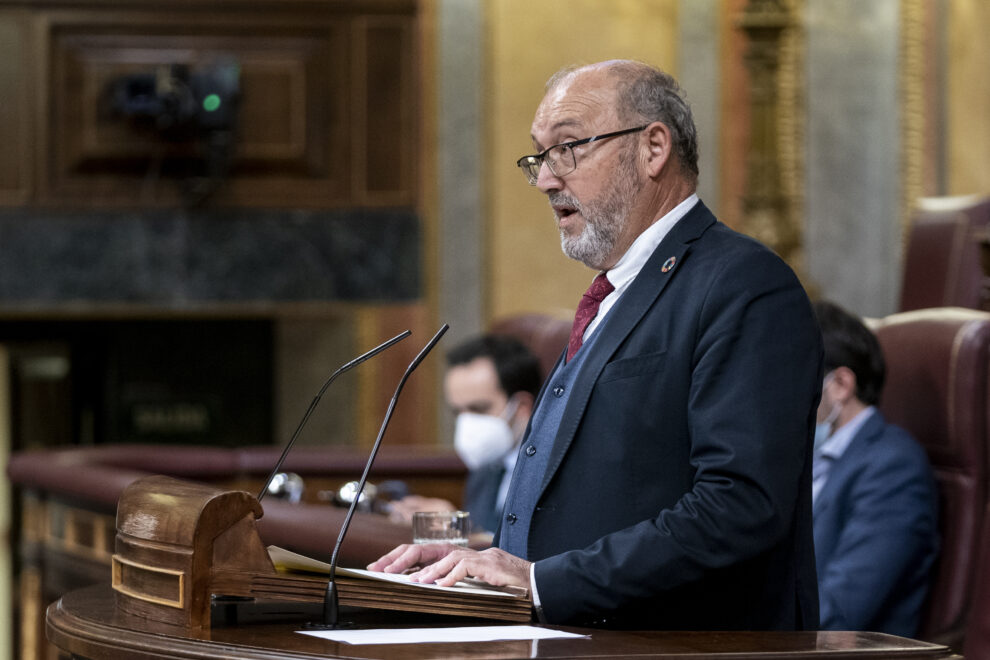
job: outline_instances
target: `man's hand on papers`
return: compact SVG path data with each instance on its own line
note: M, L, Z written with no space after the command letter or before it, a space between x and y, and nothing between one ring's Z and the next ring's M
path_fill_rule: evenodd
M517 557L497 548L491 548L481 551L466 549L449 544L404 544L368 566L368 570L390 573L401 573L416 566L423 567L409 576L412 581L424 583L435 583L442 586L451 586L465 578L475 578L496 586L514 586L529 589L530 562Z
M452 544L441 544L404 544L397 547L368 566L366 570L390 573L404 573L412 568L425 566L441 559L458 548Z

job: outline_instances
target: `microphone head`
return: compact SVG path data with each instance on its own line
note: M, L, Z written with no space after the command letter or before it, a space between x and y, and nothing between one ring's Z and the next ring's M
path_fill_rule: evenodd
M449 328L448 324L444 323L441 327L410 364L407 370L407 374L412 372L432 350Z
M378 491L377 487L371 483L366 483L363 488L359 497L357 495L359 486L359 482L355 480L346 483L338 490L335 496L335 503L342 506L351 506L357 496L358 500L356 507L358 511L371 511L373 506L373 501L377 497Z
M297 503L301 501L305 486L304 481L300 475L290 472L278 472L271 480L266 490L267 494L273 497L286 500L291 503Z

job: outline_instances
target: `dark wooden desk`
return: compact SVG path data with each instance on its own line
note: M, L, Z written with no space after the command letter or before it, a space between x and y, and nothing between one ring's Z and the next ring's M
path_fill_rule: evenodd
M776 659L810 658L823 653L826 657L943 660L956 657L946 647L877 633L847 632L792 633L708 632L627 632L566 628L591 635L589 639L531 641L389 645L346 645L295 633L302 626L300 621L258 622L216 627L198 636L152 629L148 622L128 620L115 611L110 587L101 585L68 593L48 608L46 630L49 641L75 657L96 660L144 660L154 658L177 658L211 660L237 659L385 658L390 660L444 658L635 658L694 659L706 657L728 657L738 660L772 657ZM456 619L444 619L456 626Z

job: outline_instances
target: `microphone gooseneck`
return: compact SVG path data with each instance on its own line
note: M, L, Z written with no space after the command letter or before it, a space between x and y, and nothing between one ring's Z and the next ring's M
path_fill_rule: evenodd
M330 385L337 377L366 360L385 350L411 334L409 330L405 331L370 350L338 368L327 380L314 398L284 449L273 470L258 494L256 499L260 503L263 499L294 443L324 394Z
M339 551L347 531L388 425L392 416L399 396L406 382L412 373L439 341L450 327L445 323L407 367L396 388L387 410L363 473L359 481L355 496L352 501L340 530L336 543L333 549L329 572L329 579L325 594L322 624L311 624L311 627L334 629L338 627L338 615L339 609L335 575Z

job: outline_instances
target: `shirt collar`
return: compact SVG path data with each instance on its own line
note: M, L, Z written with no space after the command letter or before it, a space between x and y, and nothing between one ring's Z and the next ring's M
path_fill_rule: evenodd
M696 205L699 199L696 193L692 194L651 225L637 237L627 251L611 269L606 272L606 276L618 293L625 289L637 275L660 243L666 236L676 223Z
M875 406L869 406L844 425L836 430L820 447L816 452L819 456L826 456L837 461L844 453L855 436L869 418L875 411Z

